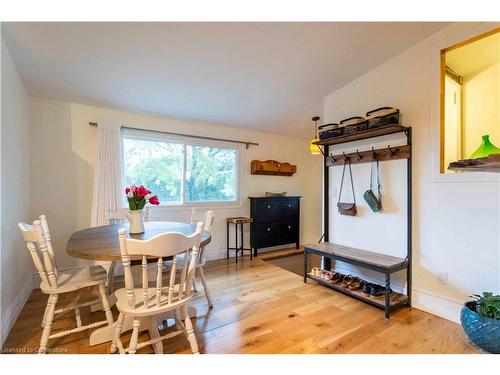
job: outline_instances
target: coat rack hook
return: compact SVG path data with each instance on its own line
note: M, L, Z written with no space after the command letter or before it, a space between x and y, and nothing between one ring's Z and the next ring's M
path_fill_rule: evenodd
M376 158L376 153L374 149L374 147L371 148L372 154L372 159L375 160Z
M394 149L391 149L390 145L388 145L388 149L390 153L390 156L392 159L395 154L396 153L392 150Z
M358 148L356 151L358 161L359 160L361 160L363 158L361 154L360 155Z

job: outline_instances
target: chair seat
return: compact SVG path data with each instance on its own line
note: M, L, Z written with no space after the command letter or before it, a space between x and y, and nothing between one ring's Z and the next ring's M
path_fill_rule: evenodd
M57 279L58 286L57 288L53 288L43 281L40 285L41 292L48 294L55 294L64 293L77 290L83 288L101 284L106 282L107 273L103 266L95 265L93 266L76 268L64 269L58 270L58 281Z
M132 307L129 306L127 296L127 292L125 288L122 288L114 292L116 299L116 306L121 313L138 317L162 313L175 309L181 306L192 298L191 296L179 299L179 286L177 283L174 287L174 292L171 303L168 305L168 287L162 289L162 294L160 298L160 305L156 306L156 288L148 288L148 298L147 303L148 307L144 309L143 296L143 288L135 288L134 291L136 306Z

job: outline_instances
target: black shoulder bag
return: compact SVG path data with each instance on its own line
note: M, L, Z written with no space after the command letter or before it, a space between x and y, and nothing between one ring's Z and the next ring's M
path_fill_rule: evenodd
M370 168L370 189L365 192L363 196L365 200L373 212L379 212L382 207L381 202L381 198L379 176L379 162L378 157L374 156L374 162L371 163ZM373 191L372 185L373 177L373 164L376 163L377 187L377 196Z
M356 207L356 203L353 182L352 173L350 159L345 157L343 169L340 189L338 201L337 205L339 214L344 215L355 216L357 212ZM353 203L341 203L341 195L342 191L345 172L347 163L348 164L352 191L353 197Z

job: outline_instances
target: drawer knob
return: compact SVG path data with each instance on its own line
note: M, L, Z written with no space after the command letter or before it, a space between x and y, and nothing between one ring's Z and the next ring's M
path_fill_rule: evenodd
M270 204L269 206L268 204L267 208L271 208Z
M288 229L291 229L291 226L289 224Z
M272 230L268 227L267 230L268 231Z
M291 208L291 204L288 204L288 207Z

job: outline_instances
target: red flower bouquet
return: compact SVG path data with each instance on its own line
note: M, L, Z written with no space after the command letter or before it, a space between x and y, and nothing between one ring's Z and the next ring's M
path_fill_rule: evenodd
M157 195L152 195L152 192L143 186L142 185L138 187L134 185L130 185L132 186L125 188L125 193L126 193L129 205L129 209L132 211L139 210L143 209L147 202L153 205L159 205L159 201Z

